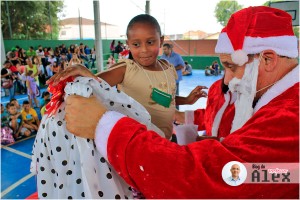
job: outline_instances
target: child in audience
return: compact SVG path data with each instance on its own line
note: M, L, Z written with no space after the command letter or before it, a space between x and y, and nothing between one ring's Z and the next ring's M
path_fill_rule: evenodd
M10 103L15 105L18 112L21 112L22 109L17 99L13 98L10 100Z
M42 107L41 108L40 112L42 117L43 117L46 111L46 106L50 101L50 99L46 99L45 102L44 106Z
M2 103L1 105L1 145L5 145L10 144L15 142L13 135L13 131L9 126L9 114L6 110L4 105Z
M28 128L31 132L36 131L38 131L38 129L40 122L38 118L37 112L32 108L31 107L29 101L25 100L23 103L23 109L21 113L22 114L22 118L24 122L24 127Z
M35 78L32 77L33 73L33 71L31 70L29 70L26 75L26 81L27 89L28 99L30 103L31 107L32 105L32 99L34 102L36 107L38 107L37 94L37 86Z
M47 100L51 99L50 98L50 93L48 91L44 91L42 94L40 101L40 109L47 104L46 101Z
M1 104L1 127L8 126L9 120L9 115L7 111L7 110L3 104Z
M19 113L16 107L13 103L8 103L7 109L9 114L9 126L13 131L13 135L15 139L19 139L23 136L25 136L27 137L31 135L31 131L29 130L25 127L24 126L22 118L20 111Z

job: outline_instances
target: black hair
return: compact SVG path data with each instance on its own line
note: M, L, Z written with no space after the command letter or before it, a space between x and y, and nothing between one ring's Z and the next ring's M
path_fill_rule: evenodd
M153 16L146 14L142 14L138 15L131 19L127 27L126 34L128 38L128 34L129 30L134 24L139 23L144 23L148 24L153 25L158 32L160 36L162 35L160 26L158 22Z
M44 91L42 94L41 98L43 98L47 95L51 95L50 94L48 91Z
M10 63L10 64L12 63L8 60L7 60L2 64L4 65Z
M133 57L131 51L129 51L129 54L128 59L133 60Z
M221 89L224 94L226 94L229 89L228 84L227 86L224 82L224 76L222 79Z
M10 100L10 104L12 101L18 100L15 98L11 98Z
M29 104L29 101L28 100L24 100L23 103L23 105L25 105Z
M163 47L167 47L168 49L172 48L171 44L167 43L165 43L164 42Z

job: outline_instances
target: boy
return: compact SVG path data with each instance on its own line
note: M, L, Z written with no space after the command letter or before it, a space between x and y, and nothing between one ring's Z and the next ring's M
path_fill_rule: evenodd
M34 131L38 131L38 129L40 122L38 118L37 112L32 108L31 107L29 101L25 100L23 103L23 109L21 113L22 114L22 118L24 122L24 127L28 128L31 132Z
M19 113L16 107L13 103L8 103L7 108L7 110L9 114L9 126L13 131L13 137L16 139L20 139L22 136L23 135L27 137L31 135L31 133L28 129L23 126L23 122L22 117L20 111Z

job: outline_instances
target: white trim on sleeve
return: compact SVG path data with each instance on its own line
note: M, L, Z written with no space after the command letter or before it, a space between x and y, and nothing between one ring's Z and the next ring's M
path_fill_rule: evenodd
M107 151L107 145L109 136L113 128L117 122L118 121L122 118L126 116L115 111L107 111L102 117L99 121L97 126L96 129L95 138L95 142L97 149L106 160L108 160Z

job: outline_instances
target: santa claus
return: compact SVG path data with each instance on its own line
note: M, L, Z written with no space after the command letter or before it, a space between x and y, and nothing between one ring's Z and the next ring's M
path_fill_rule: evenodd
M226 134L226 138L220 142L215 140L205 140L184 146L180 146L162 138L154 132L147 130L146 126L128 117L112 111L107 111L101 103L92 98L90 99L74 96L68 97L66 111L67 128L76 135L81 137L94 138L98 149L126 182L141 191L148 198L299 198L299 183L284 184L279 182L275 184L269 183L244 183L236 187L228 186L222 178L222 169L229 161L237 161L243 163L285 163L299 165L299 75L297 39L293 33L291 16L284 11L263 6L246 8L234 13L220 35L216 48L216 53L220 53L220 59L225 69L224 83L229 86L231 93L235 94L234 100L235 113ZM227 111L218 112L223 108L223 104L213 109L216 117L225 115ZM82 126L86 126L86 131L82 132ZM219 120L219 125L225 120ZM77 123L80 118L81 124ZM224 102L228 102L225 97Z

